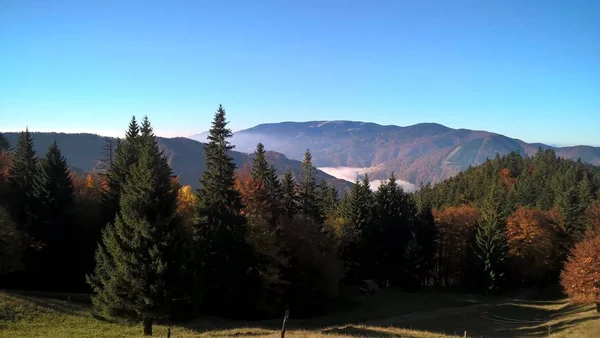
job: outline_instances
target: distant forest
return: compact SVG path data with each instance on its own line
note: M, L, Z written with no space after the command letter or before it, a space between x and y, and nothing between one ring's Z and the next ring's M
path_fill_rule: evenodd
M368 176L357 180L350 191L344 194L317 178L310 151L306 151L298 176L289 171L280 176L261 143L257 145L251 164L237 168L230 154L232 134L222 105L216 111L205 149L205 164L197 189L180 184L154 134L150 121L131 119L124 140L107 140L96 174L72 171L56 142L43 154L36 154L31 135L26 129L12 146L0 133L0 288L90 293L98 316L127 318L143 324L144 335L152 335L152 325L159 320L181 320L200 315L250 319L279 316L286 307L297 316L313 316L329 310L342 289L354 286L370 289L376 286L414 291L428 287L484 293L499 293L526 287L561 284L574 303L600 303L600 168L577 161L558 158L552 150L540 151L531 158L515 153L497 157L435 185L425 185L413 193L404 192L393 175L376 191L371 190Z

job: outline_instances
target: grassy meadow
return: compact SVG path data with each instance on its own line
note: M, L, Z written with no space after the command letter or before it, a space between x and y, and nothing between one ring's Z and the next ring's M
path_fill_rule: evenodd
M484 297L465 294L406 293L383 290L374 296L358 297L346 300L354 305L347 310L334 312L330 315L309 319L295 319L291 313L286 337L408 337L423 338L446 337L463 337L465 330L468 337L521 337L525 336L552 337L600 337L600 317L592 306L581 306L571 305L561 296L542 294L503 298ZM142 337L142 325L118 321L107 321L94 315L89 305L76 296L56 295L52 298L24 293L1 292L0 297L0 337ZM251 322L237 322L211 318L202 318L191 322L170 325L172 337L280 337L280 320L271 320ZM154 337L167 337L167 325L160 324L154 326ZM343 305L348 308L349 302Z

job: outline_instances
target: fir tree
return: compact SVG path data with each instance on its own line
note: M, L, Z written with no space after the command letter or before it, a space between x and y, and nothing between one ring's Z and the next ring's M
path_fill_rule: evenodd
M297 212L298 208L298 202L297 185L295 181L291 172L287 171L284 175L281 181L282 199L282 211L288 218L292 218Z
M134 115L131 120L124 140L118 140L113 163L111 163L106 173L106 183L107 189L103 191L102 197L105 221L110 223L114 220L119 208L120 194L130 172L130 168L138 161L140 151L139 142L139 137L140 131L139 126Z
M2 133L0 133L0 152L7 151L11 150L10 149L10 143Z
M313 165L312 160L312 156L309 150L306 150L304 156L301 166L300 175L300 181L298 185L299 208L299 212L307 218L307 219L315 224L322 224L323 216L318 204L317 185L315 174L316 169Z
M277 172L274 166L268 163L265 154L265 150L263 144L259 143L255 151L253 160L252 171L252 176L255 181L263 183L264 189L262 193L263 196L259 196L260 199L264 200L268 207L269 216L268 217L270 225L274 227L277 222L278 217L281 212L281 203L282 193L280 183L277 176Z
M254 286L248 272L254 257L250 247L245 241L246 231L246 220L242 213L243 206L240 194L235 188L234 172L236 167L228 152L234 148L229 142L232 132L228 128L224 108L220 105L213 120L205 148L206 158L206 168L200 180L200 187L197 191L198 204L194 229L194 236L197 273L197 278L200 284L196 289L196 297L203 295L202 303L206 309L221 315L231 315L233 311L249 311L252 294L249 290ZM234 302L238 305L232 310L230 304Z
M30 213L32 205L33 199L32 195L35 177L37 173L38 160L35 152L33 149L33 141L28 129L19 135L16 146L13 152L12 159L12 165L9 171L9 181L14 195L11 202L11 211L15 222L20 229L27 229L31 221L31 217Z
M368 177L361 182L358 178L348 196L347 194L342 216L344 219L344 225L342 231L342 257L347 273L347 278L353 282L376 277L375 272L377 269L375 259L375 229L373 215L373 198L372 193L368 185Z
M482 277L481 282L484 288L485 294L498 288L504 275L505 261L507 253L506 234L505 228L503 224L498 206L498 197L495 184L491 188L487 196L482 202L480 209L481 214L478 223L478 227L476 232L474 250L476 255L479 260L478 269Z
M116 215L115 220L103 230L102 241L96 253L96 268L93 276L88 276L88 280L95 293L92 298L94 306L102 314L110 316L122 316L143 322L144 335L152 335L152 324L158 319L166 315L173 303L172 294L174 287L172 281L180 263L175 260L174 249L178 247L176 229L179 220L176 215L177 191L171 181L170 169L164 167L165 160L158 148L156 140L148 123L139 149L138 160L132 167L124 183L119 201L120 211Z
M33 192L32 224L29 230L30 236L36 241L46 247L38 255L40 267L47 273L46 278L59 283L65 280L69 281L74 278L67 278L71 272L69 261L71 261L75 246L74 230L72 222L75 201L73 184L67 163L56 143L52 143L40 164L39 169L34 181Z
M387 182L381 185L375 195L376 204L379 227L378 238L378 255L377 260L380 265L378 270L381 272L380 282L384 283L389 282L394 285L399 285L402 281L402 271L405 255L405 247L412 238L412 233L414 230L414 217L416 213L415 207L409 197L396 182L395 176L392 172Z

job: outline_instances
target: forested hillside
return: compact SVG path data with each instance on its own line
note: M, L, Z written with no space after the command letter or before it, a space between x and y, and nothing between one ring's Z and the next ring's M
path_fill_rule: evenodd
M600 171L597 167L556 157L552 150L540 151L530 159L514 153L488 161L438 185L426 185L413 195L402 190L393 173L377 191L371 191L369 177L358 180L343 197L336 187L319 181L310 151L305 151L297 176L289 170L279 176L274 160L259 142L249 162L238 168L232 154L231 136L224 108L219 106L214 116L197 189L181 183L172 169L173 159L154 134L149 120L131 120L125 138L119 142L102 172L81 177L71 171L59 145L54 141L44 153L36 152L31 133L23 131L11 150L0 136L0 287L50 291L91 292L96 315L108 318L126 318L143 324L144 334L150 335L156 321L189 319L202 315L249 319L278 316L287 308L297 317L326 313L344 289L359 287L366 293L381 287L413 291L432 286L438 290L459 289L483 294L498 293L530 286L561 284L573 302L589 304L600 303L597 281L600 274Z
M399 179L415 184L436 183L455 175L471 166L479 165L498 154L503 155L516 152L524 156L533 156L539 147L553 150L561 157L576 160L580 158L586 163L600 165L600 147L583 146L563 147L554 147L542 144L528 143L521 140L484 130L454 129L435 123L421 123L407 126L381 125L375 123L355 121L309 121L305 122L286 122L261 124L251 128L235 132L231 142L241 151L250 152L257 142L262 142L269 149L283 153L292 159L301 160L305 148L311 149L316 167L345 167L372 168L373 180L385 179L391 172L395 172ZM207 138L205 133L191 136L198 140L203 141Z
M37 153L44 153L54 140L60 148L67 161L70 168L75 172L81 175L88 172L99 172L107 165L101 161L108 162L111 156L105 148L110 144L113 154L117 144L117 139L91 134L81 133L77 134L42 132L30 132L34 149ZM196 188L198 184L198 179L205 167L205 156L203 143L181 137L171 138L165 138L157 137L159 148L164 151L170 165L182 184L191 185ZM282 175L289 169L295 177L298 177L301 164L299 161L288 159L285 155L271 151L266 154L277 168L278 174ZM319 181L323 180L334 185L339 189L345 191L352 185L347 182L336 178L318 170L316 174ZM251 163L252 157L246 153L232 150L228 152L238 167L242 167L245 163ZM19 133L4 133L6 140L12 145L16 145Z

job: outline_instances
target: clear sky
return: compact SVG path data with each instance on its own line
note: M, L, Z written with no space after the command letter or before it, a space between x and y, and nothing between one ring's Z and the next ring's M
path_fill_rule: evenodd
M600 145L600 0L563 0L391 1L365 0L271 0L119 1L0 0L0 131L29 130L41 131L89 132L121 136L131 115L148 115L160 136L185 136L207 130L216 107L221 102L226 109L234 131L267 122L346 119L401 125L432 121L456 128L485 129L532 142Z

